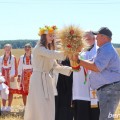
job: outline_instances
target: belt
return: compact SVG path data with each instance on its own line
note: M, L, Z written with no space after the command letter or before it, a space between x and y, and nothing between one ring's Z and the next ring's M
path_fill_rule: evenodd
M44 95L46 99L49 99L49 92L48 88L50 88L48 86L49 82L48 84L48 79L46 77L48 73L49 75L49 71L45 71L45 72L38 69L33 69L33 72L40 72L41 74L41 78L42 84Z
M48 83L49 85L48 81L47 77L46 79L47 75L49 75L49 71L44 72L38 69L34 69L33 72L40 72L41 74L41 78L43 90L45 98L45 99L49 99L49 94L50 96L49 90L49 88L48 85L49 87Z
M110 85L113 85L120 82L120 81L116 81L118 82L109 83L111 84L106 84L97 89L98 90L102 89Z
M42 72L41 76L42 80L42 84L45 97L47 100L49 98L49 94L48 85L48 80L46 78L46 74L48 74L48 72Z

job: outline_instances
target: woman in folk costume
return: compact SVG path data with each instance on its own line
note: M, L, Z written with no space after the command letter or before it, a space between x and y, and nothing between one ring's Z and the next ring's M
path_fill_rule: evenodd
M17 75L17 64L15 56L11 54L11 52L12 46L10 44L6 44L4 47L4 56L3 54L0 58L0 70L2 74L3 77L4 75L5 79L5 83L9 88L9 93L8 102L8 106L6 109L5 105L6 107L6 100L3 99L2 102L3 104L2 111L11 111L11 106L13 98L13 94L16 93L17 93L17 89L15 89L11 88L10 83L10 82L14 82L14 77L18 76Z
M18 65L18 82L20 82L20 85L21 89L17 92L20 94L22 94L24 106L26 105L26 101L28 93L29 87L29 83L31 75L33 70L32 65L32 58L31 49L32 47L29 43L24 46L25 54L20 57Z
M54 40L55 36L56 26L51 26L53 27L47 26L43 27L45 28L40 28L39 34L41 37L40 41L38 43L33 50L33 72L30 79L30 87L26 105L25 110L24 120L54 120L55 118L55 104L53 88L52 83L52 78L50 74L50 71L55 70L62 74L68 75L68 77L71 73L71 67L65 66L61 66L57 64L56 59L62 60L66 58L65 57L64 52L60 51L55 51L54 48Z

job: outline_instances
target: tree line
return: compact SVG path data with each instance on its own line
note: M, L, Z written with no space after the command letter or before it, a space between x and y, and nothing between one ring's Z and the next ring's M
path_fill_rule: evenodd
M0 43L0 49L3 49L4 45L7 44L11 44L13 49L20 49L25 47L23 46L27 43L30 43L33 48L36 44L38 40L31 40L21 39L23 40L19 39L21 40L1 40ZM113 46L116 48L120 48L120 44L113 43Z
M113 46L116 48L120 48L120 44L113 43Z
M3 49L4 45L7 44L11 44L13 49L19 49L24 48L24 45L28 43L30 43L33 48L36 44L38 40L28 40L24 39L26 40L1 40L0 43L0 49Z

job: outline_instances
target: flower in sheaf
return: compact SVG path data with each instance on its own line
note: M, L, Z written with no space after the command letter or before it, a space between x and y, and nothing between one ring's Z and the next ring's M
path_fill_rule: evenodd
M68 48L72 48L72 47L69 43L67 46Z
M74 30L70 30L69 34L70 33L72 36L74 34Z

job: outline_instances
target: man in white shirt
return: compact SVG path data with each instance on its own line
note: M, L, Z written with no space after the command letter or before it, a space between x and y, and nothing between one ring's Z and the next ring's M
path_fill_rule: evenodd
M73 72L73 108L74 116L74 120L90 120L90 99L89 90L90 92L89 87L90 89L89 85L89 81L86 81L86 75L85 70L81 65L80 69L81 70L77 72Z
M73 97L74 113L74 119L77 120L82 120L80 119L87 120L99 120L99 113L98 100L96 96L96 92L94 89L94 91L90 88L89 81L89 72L91 71L87 71L84 67L80 66L80 68L81 68L79 72L74 72L73 75ZM89 48L87 51L80 53L79 57L86 60L93 60L94 56L96 55L97 49L98 48L95 42L95 38L93 34L91 33L93 32L86 32L83 37L84 37L90 47Z
M76 72L73 72L73 98L72 96L73 102L73 108L74 116L74 120L90 120L90 100L91 102L90 95L90 88L89 81L87 79L87 73L85 68L81 66L80 67L80 71ZM80 59L82 57L83 59L86 55L85 56L86 51L85 53L84 51L84 55L80 54L79 55Z
M95 37L94 36L92 32L86 32L84 35L84 37L86 41L90 47L87 51L82 53L82 57L86 60L93 60L96 55L98 47L96 43ZM90 116L90 120L99 120L99 116L100 110L99 111L98 101L96 93L96 90L93 90L91 87L90 89L90 97L91 101ZM88 71L88 81L89 79L89 75L90 71Z

